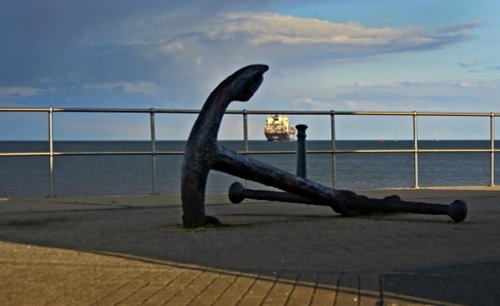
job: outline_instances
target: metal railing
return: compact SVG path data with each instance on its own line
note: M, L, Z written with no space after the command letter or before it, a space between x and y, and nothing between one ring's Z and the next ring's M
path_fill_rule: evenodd
M414 155L414 181L413 188L419 188L419 169L418 158L420 153L490 153L490 186L495 186L494 172L495 168L494 158L496 153L500 150L495 148L495 118L500 115L493 112L489 113L473 112L469 113L463 112L402 112L398 111L390 112L364 111L297 111L275 110L227 110L226 114L242 115L244 150L237 153L248 154L295 154L297 151L277 151L249 150L248 125L248 115L268 115L272 114L330 116L331 136L329 150L308 150L307 154L330 154L332 158L332 186L335 187L335 172L336 164L335 155L340 154L364 154L405 153ZM54 158L60 156L122 155L150 155L152 171L151 186L152 194L157 194L157 165L156 156L161 155L182 155L184 151L161 151L157 149L155 115L160 113L169 114L198 114L200 110L186 109L161 109L149 108L143 109L125 108L14 108L0 107L0 112L44 112L48 114L48 134L49 152L0 152L0 157L23 156L49 156L49 177L48 196L52 197L54 193L53 187L54 175ZM58 152L54 150L54 113L60 112L87 113L142 113L149 114L151 151L116 151L82 152ZM336 145L336 126L335 119L339 116L406 116L412 118L413 148L409 149L367 149L337 150ZM489 149L419 149L418 144L418 117L445 117L443 116L466 117L489 117L490 133L489 137L490 145Z

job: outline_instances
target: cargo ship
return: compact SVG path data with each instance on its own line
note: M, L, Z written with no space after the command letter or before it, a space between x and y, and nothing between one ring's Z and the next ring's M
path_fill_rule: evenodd
M295 128L291 126L289 120L287 116L275 114L274 116L270 115L266 117L264 133L268 141L277 142L286 142L295 141L295 137L296 133Z

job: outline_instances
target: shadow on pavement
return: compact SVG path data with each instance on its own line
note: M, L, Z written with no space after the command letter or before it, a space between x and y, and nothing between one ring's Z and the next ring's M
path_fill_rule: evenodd
M219 228L183 229L180 223L181 209L176 205L98 209L93 208L40 211L8 212L0 213L0 241L79 251L180 268L210 270L230 275L246 274L269 279L275 284L301 286L315 291L334 290L338 299L345 293L357 304L363 297L378 303L389 303L393 300L421 303L493 305L499 302L498 282L500 250L498 239L500 225L495 198L468 198L470 217L463 223L455 224L446 217L397 214L358 218L346 218L336 215L328 208L280 204L258 203L235 206L229 204L207 205L208 212L221 218L225 225ZM438 199L446 204L449 199ZM339 299L336 305L343 305Z

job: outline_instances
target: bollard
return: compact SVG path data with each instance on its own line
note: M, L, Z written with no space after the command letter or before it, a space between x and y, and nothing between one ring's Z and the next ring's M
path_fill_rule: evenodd
M301 177L306 178L307 174L306 155L306 132L305 132L308 127L307 125L303 124L298 124L300 125L296 125L297 133L297 176Z

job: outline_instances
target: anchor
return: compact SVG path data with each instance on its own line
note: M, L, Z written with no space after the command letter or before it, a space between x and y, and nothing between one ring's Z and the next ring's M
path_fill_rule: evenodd
M232 101L248 101L258 89L263 81L263 75L268 69L267 65L256 64L242 68L228 77L217 86L211 93L204 104L193 126L186 145L182 169L181 182L181 196L183 212L183 226L187 228L194 228L209 225L220 225L221 223L216 217L206 215L205 206L205 192L208 175L211 169L227 173L244 179L253 181L282 190L284 192L245 189L242 185L232 185L229 192L230 199L235 203L246 198L250 198L328 206L338 213L345 216L353 216L378 212L397 212L440 215L449 215L455 223L463 221L467 215L467 204L461 200L457 200L449 205L435 204L403 201L397 196L392 196L381 199L372 199L348 190L338 190L324 186L301 176L296 175L232 151L217 143L218 131L225 111Z

